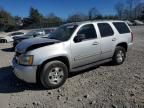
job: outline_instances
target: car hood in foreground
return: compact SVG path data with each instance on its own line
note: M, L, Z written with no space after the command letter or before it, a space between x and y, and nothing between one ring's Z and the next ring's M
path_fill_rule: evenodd
M51 45L57 43L61 42L60 41L52 39L44 38L34 38L32 39L28 39L24 40L21 42L16 46L16 51L20 53L24 53L28 51L36 49L44 46Z

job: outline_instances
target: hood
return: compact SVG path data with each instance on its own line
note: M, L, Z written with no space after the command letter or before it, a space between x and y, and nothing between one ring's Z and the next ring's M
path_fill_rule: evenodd
M34 38L32 39L28 39L24 40L17 45L16 47L16 51L20 53L25 53L27 51L33 50L44 46L51 45L57 43L61 42L60 41L52 39L44 38Z

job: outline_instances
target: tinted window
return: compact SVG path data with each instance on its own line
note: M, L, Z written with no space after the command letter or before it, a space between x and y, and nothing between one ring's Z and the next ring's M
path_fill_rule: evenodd
M114 22L113 24L116 28L120 34L129 33L130 33L130 31L126 24L122 22Z
M111 27L108 23L98 23L98 26L100 31L101 37L105 37L112 36L114 33Z
M20 35L25 34L21 32L17 32L15 33L10 34L13 36L16 35Z
M79 30L78 34L84 34L86 39L98 38L97 37L96 32L94 27L93 24L89 24L84 26Z

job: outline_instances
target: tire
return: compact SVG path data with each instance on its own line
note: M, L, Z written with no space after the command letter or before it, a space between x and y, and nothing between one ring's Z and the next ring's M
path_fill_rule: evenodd
M63 85L68 77L68 69L67 67L63 62L59 61L50 61L52 62L48 62L44 67L42 70L41 74L40 75L40 80L43 86L47 89L54 89L59 87Z
M125 48L121 47L122 46L117 46L115 50L115 52L112 59L112 63L116 65L120 65L124 63L123 62L125 61L126 56L126 52Z

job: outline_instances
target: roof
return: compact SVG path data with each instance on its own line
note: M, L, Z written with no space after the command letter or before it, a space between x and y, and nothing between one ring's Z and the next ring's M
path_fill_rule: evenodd
M77 25L89 23L98 22L96 23L109 22L125 22L121 20L93 20L91 21L85 21L79 22L75 22L64 24L65 25Z

